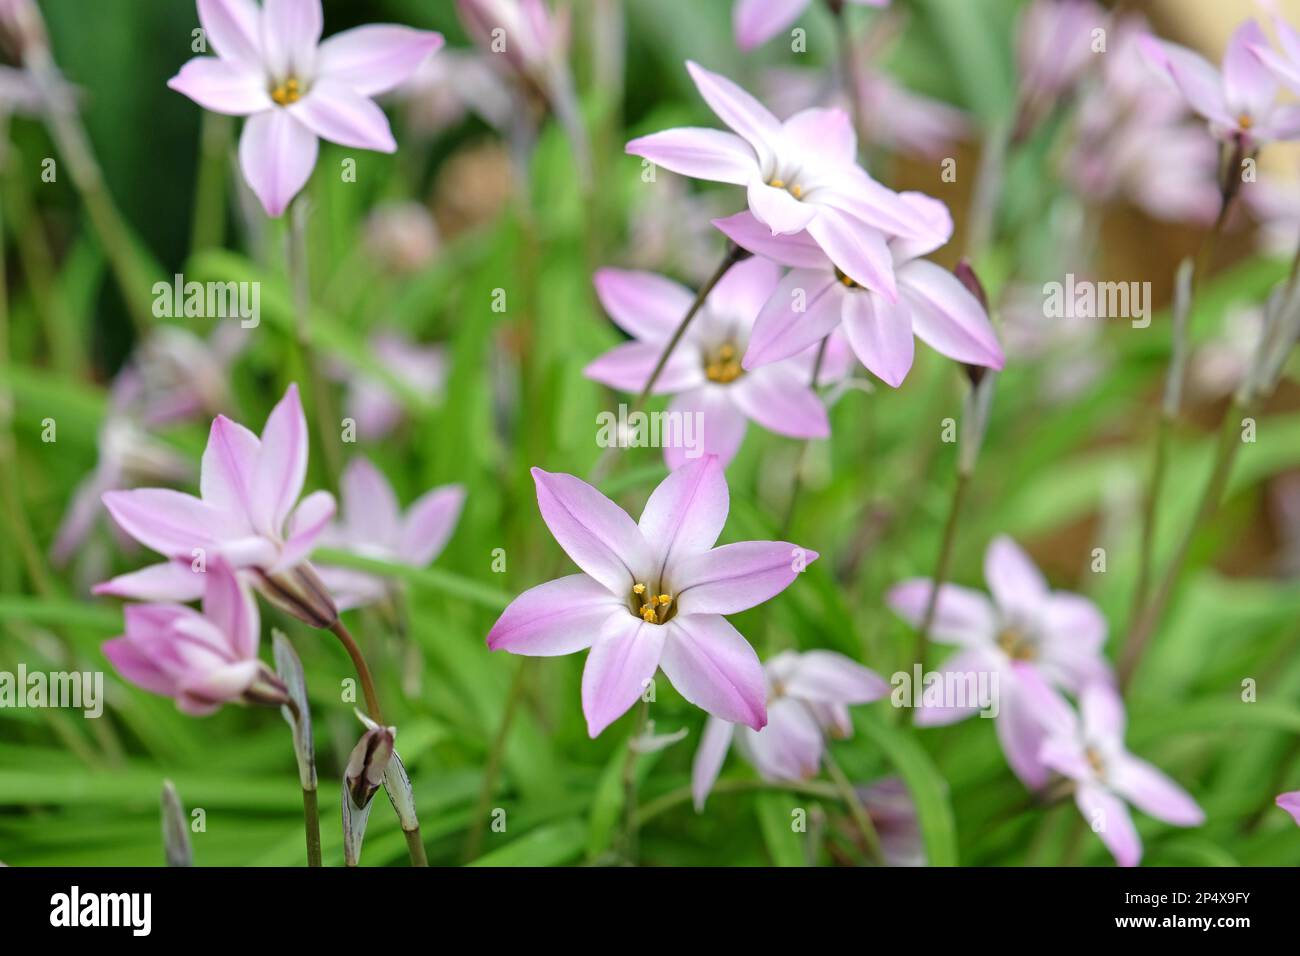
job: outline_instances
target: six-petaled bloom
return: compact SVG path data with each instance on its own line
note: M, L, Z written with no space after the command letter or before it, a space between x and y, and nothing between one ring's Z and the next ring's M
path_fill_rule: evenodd
M1107 632L1107 622L1092 601L1076 594L1052 590L1028 556L1008 537L999 537L988 546L983 569L993 600L973 589L949 583L939 588L930 635L935 641L960 647L941 667L945 673L968 676L964 686L974 686L981 674L997 674L997 733L1009 765L1025 784L1033 788L1041 787L1050 776L1039 755L1045 729L1024 690L1026 680L1039 675L1052 685L1074 692L1088 684L1110 681L1110 672L1102 654ZM897 585L887 594L890 607L915 627L923 622L933 585L929 579L913 579ZM969 699L918 708L917 725L941 725L964 719L990 703Z
M437 487L421 495L403 515L392 487L385 477L368 459L359 457L350 462L344 472L341 483L342 509L341 520L327 528L319 540L319 545L342 548L360 556L422 568L431 563L443 549L454 530L465 500L464 487L457 485ZM389 593L390 584L385 578L365 572L321 563L319 574L329 588L339 609L346 610L384 599Z
M246 180L270 216L278 217L307 182L316 163L320 138L348 147L393 153L397 148L387 118L372 98L395 88L411 78L425 58L443 46L441 34L395 25L372 25L353 28L321 42L323 15L320 0L265 0L260 9L252 0L198 0L198 16L216 57L199 56L186 63L168 85L212 112L248 117L239 144L239 160Z
M1267 47L1267 39L1257 21L1250 20L1240 26L1230 39L1220 71L1193 50L1147 35L1140 40L1148 58L1157 68L1167 72L1193 111L1208 121L1212 134L1221 141L1236 144L1245 154L1268 142L1293 139L1300 135L1300 107L1277 101L1278 81L1256 51Z
M713 715L758 730L767 723L766 684L759 658L746 640L724 617L763 603L788 587L818 554L785 542L749 541L714 547L729 511L729 493L721 464L712 455L675 469L651 494L638 523L592 486L573 476L533 469L541 514L553 536L582 571L527 590L508 607L487 636L488 647L531 656L558 656L590 648L582 680L582 705L593 738L642 697L659 668L684 698Z
M1078 808L1120 866L1135 866L1141 860L1142 844L1129 812L1128 804L1166 823L1182 827L1197 827L1206 820L1203 811L1185 790L1153 765L1129 753L1124 745L1125 711L1118 693L1108 684L1096 683L1085 686L1079 695L1080 712L1078 716L1061 697L1037 677L1025 682L1025 692L1044 725L1046 734L1039 756L1044 765L1074 783L1074 798Z
M180 603L135 604L125 608L125 634L104 643L103 653L123 677L147 691L175 698L179 710L197 717L215 712L224 702L236 701L279 707L290 699L283 683L257 655L261 623L255 600L225 560L214 560L202 576L205 586L201 613Z
M749 211L714 222L738 246L791 268L757 318L742 365L748 371L798 354L839 327L865 367L892 387L901 385L914 360L914 334L945 356L964 363L1001 370L1005 357L985 308L952 273L921 257L947 242L953 226L945 204L919 193L905 193L899 197L912 209L915 220L925 222L931 239L922 241L891 238L887 246L895 271L898 295L894 299L862 285L840 270L808 233L773 235Z
M886 235L927 242L935 238L932 224L918 217L903 197L873 180L856 162L856 134L845 110L813 108L801 111L782 123L754 97L728 79L688 61L687 68L708 105L735 133L703 128L676 128L629 141L626 151L685 176L746 186L750 211L774 235L806 232L840 271L856 283L879 292L893 303L898 297Z
M830 434L826 409L810 385L812 354L799 361L775 363L750 372L741 365L756 317L778 285L779 269L773 262L752 258L733 266L714 288L656 380L655 392L675 395L668 411L682 416L697 415L702 432L689 448L686 430L664 444L665 459L671 469L700 454L716 454L725 467L741 446L749 419L774 433L799 438L824 438ZM600 356L584 370L587 376L612 387L636 393L643 388L695 296L673 280L649 273L604 268L595 277L596 292L610 317L635 339Z
M761 731L742 727L737 735L734 724L716 716L709 718L694 759L692 771L692 793L697 811L702 809L734 737L738 748L764 779L796 781L812 778L820 769L827 735L842 739L851 736L852 726L848 706L876 701L887 694L890 686L876 673L842 655L830 651L816 650L800 654L786 650L765 663L768 723Z
M105 493L103 501L114 521L136 540L170 560L98 585L94 592L144 600L194 600L204 591L203 568L219 556L236 569L251 575L264 597L316 627L329 626L338 613L306 558L335 513L334 496L319 490L298 501L306 475L308 452L307 427L296 385L292 385L270 414L260 437L222 415L213 421L201 464L200 497L169 489L149 488Z

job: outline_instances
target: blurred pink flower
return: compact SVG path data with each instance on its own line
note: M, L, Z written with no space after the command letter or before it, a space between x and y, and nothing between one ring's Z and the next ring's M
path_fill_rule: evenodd
M1219 153L1203 125L1191 117L1185 100L1171 83L1151 82L1151 66L1140 45L1150 28L1141 16L1125 16L1112 29L1111 45L1093 79L1083 85L1067 152L1064 156L1064 173L1078 193L1092 202L1128 201L1156 219L1208 223L1217 215L1221 202L1218 180Z
M998 711L996 723L999 738L1010 767L1028 787L1039 788L1049 775L1038 756L1044 731L1025 691L1026 681L1037 678L1073 692L1088 684L1110 681L1110 671L1102 653L1107 634L1107 622L1093 602L1074 593L1050 590L1044 577L1015 542L1005 536L994 539L986 553L983 572L993 600L978 591L951 583L940 586L930 636L937 642L958 645L961 649L944 663L942 672L961 674L998 673ZM911 579L892 588L886 600L892 609L915 628L921 625L933 585L929 579ZM954 723L975 713L979 703L969 701L967 706L920 707L915 722L922 727Z
M886 235L926 242L935 239L930 223L919 219L904 198L873 180L856 162L856 137L847 113L838 109L808 109L781 123L758 101L731 81L688 61L687 68L708 105L735 133L703 128L675 128L630 141L626 151L686 176L746 186L752 215L775 236L806 232L841 272L894 303L898 297Z
M403 103L408 123L414 131L427 135L438 133L458 123L470 112L499 132L508 131L512 120L514 105L508 88L498 71L493 69L487 55L472 51L447 49L425 60L410 79L395 91L395 97Z
M528 656L558 656L590 648L582 679L582 701L590 735L594 737L633 705L649 685L659 667L683 698L717 717L760 730L767 722L765 677L756 652L724 616L759 605L785 590L818 554L788 543L749 541L714 547L730 508L724 469L711 455L673 471L652 493L638 523L596 489L573 476L533 469L541 514L558 543L583 572L538 585L515 599L489 631L488 647Z
M457 9L466 30L478 45L490 54L503 56L513 69L546 92L557 70L566 60L570 41L569 16L567 7L554 14L543 0L456 0Z
M1258 26L1246 36L1249 49L1283 83L1295 93L1300 94L1300 32L1296 31L1284 17L1275 13L1272 18L1281 50L1280 54L1271 47Z
M1258 180L1247 190L1243 191L1242 198L1253 216L1260 224L1258 239L1259 247L1267 253L1281 257L1293 255L1300 240L1300 181L1289 178L1261 174Z
M1026 690L1047 732L1039 756L1046 766L1075 782L1074 799L1080 811L1120 866L1135 866L1141 859L1142 845L1128 809L1128 804L1155 818L1179 827L1201 826L1206 816L1188 793L1155 766L1129 753L1123 744L1126 717L1121 696L1108 684L1097 683L1085 686L1079 694L1080 716L1057 694L1036 677L1026 682Z
M1108 13L1092 0L1034 0L1021 18L1017 36L1017 60L1022 96L1030 96L1040 101L1051 100L1065 93L1075 84L1093 57L1094 30L1106 28L1108 21Z
M383 474L367 458L359 457L352 460L344 471L341 482L342 520L326 528L317 545L344 549L357 555L422 568L430 564L440 553L453 533L464 503L465 491L461 485L442 486L426 492L403 515L393 489ZM355 608L383 599L388 592L389 584L384 578L370 573L321 564L319 568L320 577L330 589L340 611Z
M655 393L675 395L669 412L702 415L701 446L690 450L681 443L664 445L665 459L671 469L681 466L691 451L717 455L723 467L733 459L744 438L748 419L777 434L800 438L823 438L829 436L829 422L824 405L810 386L811 366L797 361L777 362L749 373L740 366L755 318L778 285L779 269L773 262L751 258L732 267L711 293L656 382ZM642 389L695 296L686 288L660 275L603 268L595 276L596 293L609 315L635 340L615 347L589 364L583 374L610 387L636 393Z
M916 93L902 86L883 70L860 68L858 84L863 113L861 123L863 134L872 146L927 157L950 156L958 141L971 137L972 125L966 113L942 101ZM820 104L850 111L852 105L839 84L823 69L796 67L777 67L766 72L763 89L777 117L786 117Z
M842 739L853 734L848 705L873 702L889 694L889 685L875 672L842 655L830 651L816 650L803 653L784 651L763 664L767 693L768 725L758 730L743 727L735 740L738 749L764 779L797 781L811 778L819 772L827 734ZM701 811L718 775L735 733L735 724L714 715L707 722L692 766L692 791L696 810Z
M1230 39L1220 72L1197 52L1147 34L1139 41L1149 60L1159 69L1168 74L1193 111L1209 122L1211 133L1219 140L1239 144L1245 153L1272 141L1293 139L1300 135L1300 107L1292 104L1282 105L1277 102L1278 81L1256 52L1267 47L1268 41L1257 21L1249 20L1241 25Z
M105 493L141 484L181 482L190 478L193 469L184 458L124 416L111 412L98 434L98 460L94 471L79 484L58 529L50 552L52 562L57 566L66 565L85 543L101 513L102 497Z
M135 352L114 383L114 401L124 413L152 427L214 415L228 408L230 401L229 387L231 366L249 342L249 331L234 321L222 322L206 340L178 326L168 325L153 330Z
M438 253L441 242L436 222L426 206L416 201L388 202L374 208L367 217L364 228L365 246L371 258L380 268L394 275L403 275L417 272L434 260Z
M331 370L331 376L348 384L345 400L346 415L356 422L358 437L367 440L379 440L388 435L406 417L406 405L391 383L364 369L347 367L340 364ZM442 395L447 375L447 359L445 349L439 346L421 346L400 332L391 329L376 333L370 340L370 348L375 358L395 377L416 393L435 402Z
M888 777L856 789L877 833L886 864L895 867L918 867L926 865L925 848L914 801L904 781L897 777Z
M1187 371L1188 388L1196 398L1203 401L1215 401L1231 394L1239 388L1253 365L1266 329L1265 312L1262 305L1235 303L1225 309L1217 330L1193 349Z
M714 224L738 246L791 268L758 316L742 366L748 371L798 354L837 328L842 328L856 355L865 367L892 387L899 387L913 364L915 334L942 354L959 361L1001 370L1005 358L985 309L951 272L920 257L946 242L953 226L946 205L916 192L900 195L915 220L923 221L934 239L922 242L892 238L885 248L897 277L898 298L894 301L847 278L808 233L774 236L750 213L742 212Z
M239 147L240 166L249 185L271 217L279 217L310 177L318 155L318 137L348 147L393 152L397 149L387 118L371 98L398 86L412 75L423 60L443 45L442 35L391 24L356 27L321 42L323 16L320 0L266 0L260 9L252 0L197 0L199 19L217 56L192 58L167 85L214 112L247 117Z
M1276 805L1288 812L1299 825L1300 823L1300 791L1294 791L1281 794L1276 798Z
M125 679L148 691L175 699L179 709L195 717L213 713L225 702L236 701L277 706L290 700L284 684L258 657L260 622L257 604L226 561L217 558L200 577L204 588L202 614L180 604L136 604L125 607L126 634L103 643L103 653Z
M330 493L318 490L297 503L305 479L308 453L307 427L296 385L291 385L269 416L260 439L246 428L220 415L213 421L201 464L200 498L171 489L151 488L106 493L102 500L117 524L138 541L170 560L99 584L94 593L146 600L193 600L203 592L203 574L197 572L192 562L224 558L232 567L253 572L269 601L284 600L285 573L301 565L335 513L335 501ZM326 621L333 608L314 604Z
M733 9L733 23L736 42L742 50L751 50L772 38L794 23L813 0L737 0ZM848 3L879 8L888 6L890 0L841 0Z

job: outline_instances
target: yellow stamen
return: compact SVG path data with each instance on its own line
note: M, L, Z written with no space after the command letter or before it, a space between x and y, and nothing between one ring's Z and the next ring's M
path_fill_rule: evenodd
M282 83L273 88L270 95L273 101L279 105L285 106L295 103L301 99L302 92L299 81L295 77L290 77Z
M783 180L777 179L773 179L770 184L774 188L784 188L785 184Z
M671 604L672 600L671 596L666 594L660 594L656 599L659 605L666 607L667 605Z
M648 623L656 622L656 609L650 605L645 605L640 610L640 614L644 621Z
M802 187L798 184L794 184L790 190L794 197L798 199L802 199Z
M642 583L634 584L633 592L639 595L645 593L646 589L646 585Z
M1250 129L1253 125L1253 118L1248 113L1242 113L1238 118L1238 125L1243 129Z

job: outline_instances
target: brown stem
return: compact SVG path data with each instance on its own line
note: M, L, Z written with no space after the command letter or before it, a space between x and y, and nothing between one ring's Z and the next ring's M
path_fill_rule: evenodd
M336 619L328 629L337 636L349 655L360 680L371 718L381 725L386 725L380 706L370 670L360 649L355 640L340 619Z
M948 577L955 541L956 529L966 496L970 478L968 473L959 470L943 533L941 548L937 559L932 588L928 596L923 617L917 636L916 661L924 668L929 636L935 617L939 592ZM908 718L912 719L914 707L908 710Z
M802 474L806 465L811 439L807 439L802 444L793 479L791 491L785 516L778 537L786 538L792 526L802 481ZM821 373L830 336L826 335L820 342L814 363L811 377L810 386L815 392Z

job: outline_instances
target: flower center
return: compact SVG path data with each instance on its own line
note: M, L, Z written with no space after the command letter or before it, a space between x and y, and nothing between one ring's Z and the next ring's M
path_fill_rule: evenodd
M774 178L768 184L774 188L783 189L790 193L795 198L801 200L803 197L803 189L801 185L796 182L787 183L784 179Z
M646 584L637 582L632 589L630 608L633 613L647 623L664 624L675 614L676 608L671 595L665 593L655 594L648 589Z
M1238 116L1238 124L1241 129L1250 129L1253 125L1253 119L1250 114L1243 112Z
M1100 753L1096 748L1090 746L1085 749L1085 756L1089 764L1098 777L1105 777L1105 764Z
M860 285L837 267L835 269L835 274L839 282L848 288L860 288Z
M298 102L301 98L304 92L299 80L295 76L291 76L270 89L270 96L275 103L282 106L286 106Z
M997 636L997 644L1012 660L1033 661L1037 656L1037 650L1033 642L1025 633L1014 627L1004 627Z
M733 382L744 374L739 358L739 352L735 343L728 341L705 355L705 373L709 381L721 384L728 384Z

